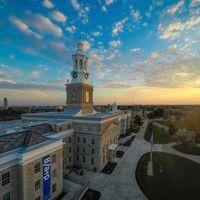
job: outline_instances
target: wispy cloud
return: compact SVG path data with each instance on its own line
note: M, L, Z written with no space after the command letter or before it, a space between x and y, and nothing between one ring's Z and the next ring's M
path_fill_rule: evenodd
M52 11L51 16L53 19L59 22L65 23L67 19L67 18L64 14L59 11Z
M54 8L54 6L51 2L50 0L44 0L43 2L43 6L50 9L53 8Z
M130 19L127 17L124 18L116 23L115 24L112 30L112 36L115 36L119 34L119 33L124 31L124 27L125 23Z
M37 90L52 90L63 91L63 87L50 84L37 84L21 83L14 83L6 81L1 81L0 84L0 89L4 89L21 90L26 90L30 89Z
M26 35L32 36L36 38L37 39L41 39L42 37L42 36L35 32L30 29L28 25L21 21L19 18L15 17L10 17L10 19L11 23L15 25L20 31Z
M184 5L184 1L182 0L177 3L171 6L170 7L167 11L169 13L173 15L174 14L178 11L179 11L182 6Z
M33 14L29 12L28 15L29 13L29 18L27 20L28 24L33 27L39 31L44 34L52 34L57 37L59 37L63 36L63 34L62 29L52 22L48 17L44 17L43 15L39 14Z
M80 9L80 5L77 0L71 0L71 3L73 7L75 10L79 10Z

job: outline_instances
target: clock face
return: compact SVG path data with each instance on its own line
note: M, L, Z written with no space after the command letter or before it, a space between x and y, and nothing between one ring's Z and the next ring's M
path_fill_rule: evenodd
M89 75L88 73L85 73L85 79L88 79Z
M74 77L72 78L77 78L77 72L73 72L72 76Z

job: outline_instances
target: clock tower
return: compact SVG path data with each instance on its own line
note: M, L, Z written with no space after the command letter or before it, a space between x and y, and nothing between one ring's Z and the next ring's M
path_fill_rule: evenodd
M72 78L71 82L66 84L66 94L67 100L66 102L67 108L72 109L80 109L82 115L83 114L87 114L92 113L94 112L93 107L93 87L90 83L90 80L88 68L88 58L85 53L84 50L84 45L83 43L80 39L77 44L77 49L73 55L72 54L73 65L73 69L71 73Z

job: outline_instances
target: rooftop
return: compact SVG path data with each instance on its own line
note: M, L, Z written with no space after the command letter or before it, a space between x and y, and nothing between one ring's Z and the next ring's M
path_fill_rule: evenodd
M41 117L44 121L44 118L48 121L52 119L55 119L63 121L63 120L67 121L66 120L76 119L89 120L100 120L112 117L119 115L121 111L116 111L96 112L90 114L86 114L80 115L80 110L78 109L65 109L64 111L60 112L45 112L41 113L27 114L23 115L24 120L25 119L30 118L38 118L39 121Z
M49 140L42 135L38 133L30 131L26 130L28 131L25 131L17 132L1 136L0 137L0 153L2 153L23 147L27 148L46 141Z

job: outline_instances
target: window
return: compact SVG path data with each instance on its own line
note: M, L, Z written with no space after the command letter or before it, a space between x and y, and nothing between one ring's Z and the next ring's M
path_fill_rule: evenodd
M77 141L79 144L80 140L80 139L81 138L77 137Z
M68 129L71 129L71 125L68 125Z
M71 147L69 147L69 154L71 151Z
M79 60L80 69L82 69L83 64L82 60Z
M10 194L10 192L8 192L3 195L3 200L10 200L11 199Z
M94 149L91 150L92 154L94 154Z
M83 143L86 143L86 139L87 138L83 137Z
M103 157L103 163L105 163L105 154Z
M85 163L85 157L83 157L83 163Z
M84 146L83 149L83 153L87 152L86 151Z
M34 199L36 200L41 200L40 196L39 196Z
M53 156L52 154L51 160L52 158L52 163L56 163L56 154L55 154Z
M57 176L57 172L56 169L53 169L52 174L52 178L55 178Z
M77 146L77 152L79 152L79 146Z
M7 173L2 174L2 186L6 185L10 183L10 172L5 172Z
M35 191L39 190L40 188L40 179L38 179L35 183Z
M88 103L89 103L90 99L89 91L86 91L85 94L85 102Z
M40 173L40 162L37 162L35 165L35 173L36 175L39 171Z
M62 131L62 127L59 127L59 132L61 132Z
M57 187L56 188L56 184L55 182L52 186L52 193L54 193L56 191Z
M93 166L94 162L94 159L92 157L91 159L91 163Z
M77 154L77 160L79 163L79 156Z
M92 143L94 146L95 143L94 139L92 139Z
M71 157L69 157L69 163L71 163Z
M69 143L71 143L71 137L69 137Z

